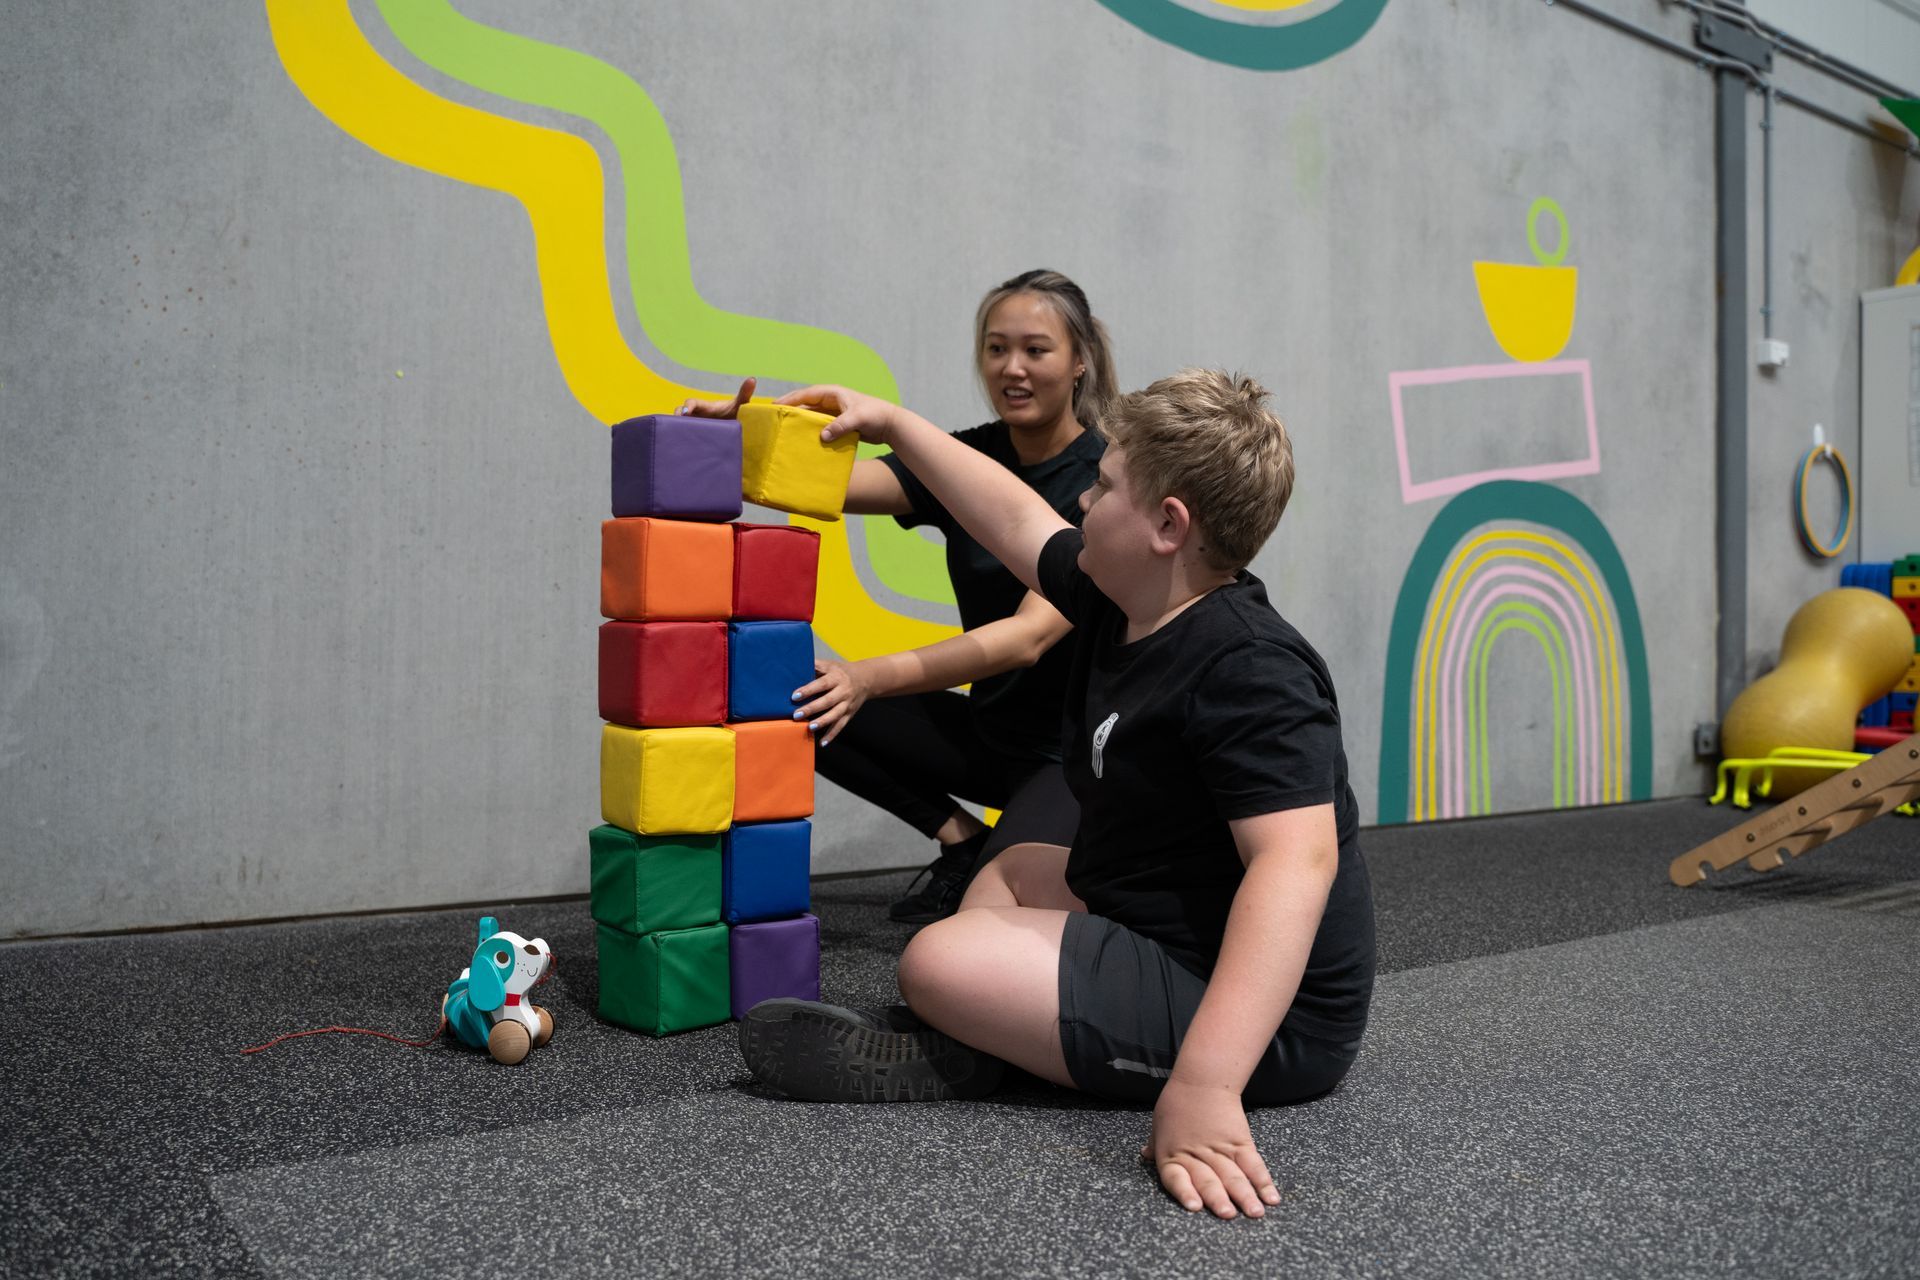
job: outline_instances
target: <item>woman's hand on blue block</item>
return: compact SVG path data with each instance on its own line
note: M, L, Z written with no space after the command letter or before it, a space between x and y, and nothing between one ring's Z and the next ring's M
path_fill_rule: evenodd
M830 744L843 730L872 694L872 690L859 662L847 664L825 659L815 659L818 678L794 692L793 697L798 706L794 713L795 718L808 721L821 747Z

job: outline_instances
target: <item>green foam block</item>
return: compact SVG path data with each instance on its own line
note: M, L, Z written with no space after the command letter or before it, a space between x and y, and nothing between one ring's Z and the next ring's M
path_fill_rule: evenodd
M721 835L641 836L607 824L590 832L590 910L594 921L633 935L692 928L719 922L722 916L722 839Z
M723 1023L731 1018L728 928L722 924L636 935L601 924L596 926L599 967L599 1014L621 1026L658 1036Z

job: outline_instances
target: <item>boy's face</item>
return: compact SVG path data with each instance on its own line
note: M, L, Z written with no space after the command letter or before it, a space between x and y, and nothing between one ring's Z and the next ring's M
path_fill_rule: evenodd
M1080 495L1084 544L1077 563L1109 596L1153 563L1152 537L1159 523L1157 509L1143 506L1134 494L1125 463L1124 450L1109 445L1102 457L1095 483Z

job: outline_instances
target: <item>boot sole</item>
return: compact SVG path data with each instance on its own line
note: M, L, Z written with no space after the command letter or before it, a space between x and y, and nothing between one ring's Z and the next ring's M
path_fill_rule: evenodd
M955 910L939 911L935 909L916 905L910 907L897 903L889 908L889 919L898 923L921 924L930 924L953 915Z
M999 1085L1003 1064L931 1029L910 1033L889 1032L866 1025L847 1014L806 1000L770 1000L754 1006L741 1021L740 1042L743 1057L760 1085L790 1097L807 1101L868 1102L967 1100L985 1096Z

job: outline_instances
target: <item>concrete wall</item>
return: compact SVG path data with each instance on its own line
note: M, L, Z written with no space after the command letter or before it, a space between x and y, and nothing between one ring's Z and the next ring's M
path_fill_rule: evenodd
M448 19L420 0L352 4L361 38L285 25L301 6L234 1L185 9L10 10L0 66L0 873L0 936L580 893L597 805L594 627L607 420L751 373L791 380L863 367L943 424L978 422L967 329L978 294L1005 275L1044 263L1080 279L1116 337L1123 385L1197 361L1248 369L1272 387L1297 436L1300 493L1255 569L1335 668L1356 787L1370 816L1444 816L1697 792L1690 727L1713 713L1713 136L1711 80L1689 64L1535 0L1392 4L1350 41L1334 28L1377 0L1340 0L1264 17L1195 0L1216 21L1280 27L1186 49L1150 31L1158 3L777 6L736 0L641 10L602 1L462 4L468 19L595 60L657 111L669 147L626 154L614 135L646 116L631 96L603 125L540 102L553 83L505 84L531 57L448 71L395 32ZM1838 577L1798 552L1779 493L1810 422L1857 423L1855 295L1892 280L1920 203L1906 159L1802 115L1782 124L1775 238L1790 370L1755 385L1753 633L1757 666L1795 603ZM1478 632L1489 685L1445 720L1466 733L1411 753L1422 683L1406 639L1440 627L1432 570L1484 533L1516 585L1529 563L1559 583L1556 605ZM862 585L823 597L822 635L850 655L950 617L923 541L856 526L847 540ZM1578 310L1550 365L1524 367L1489 330L1473 263L1541 264L1558 252L1554 212L1528 213L1545 196L1565 215ZM420 94L585 140L600 164L529 179L537 207L570 191L596 223L536 224L496 178L514 163L468 115L436 118ZM815 870L907 865L929 854L916 835L823 786ZM669 275L681 242L704 305L827 332L817 340L766 327L697 359L697 308L650 313L628 285ZM625 235L628 200L673 199L686 213L681 238ZM1685 40L1685 16L1649 0L1613 0L1616 12ZM1286 71L1229 66L1220 50L1271 49ZM1537 344L1554 336L1538 305L1519 324ZM1456 626L1455 667L1479 670Z
M1773 335L1789 342L1790 363L1779 371L1751 370L1750 407L1748 676L1757 679L1777 662L1783 632L1792 613L1813 594L1838 585L1839 564L1860 558L1857 537L1836 560L1819 559L1804 551L1795 527L1797 465L1814 443L1814 425L1857 468L1860 452L1860 293L1891 286L1902 263L1920 244L1915 212L1920 196L1920 169L1896 147L1866 143L1793 105L1780 103L1773 113ZM1763 104L1756 95L1749 101L1749 247L1753 337L1761 335L1765 271L1765 198ZM1775 82L1849 118L1864 121L1886 116L1872 101L1785 59L1776 61ZM1839 483L1824 473L1809 489L1810 522L1818 537L1831 538L1842 517Z
M1747 6L1755 17L1832 56L1863 69L1909 91L1920 92L1920 5L1911 0L1747 0Z

